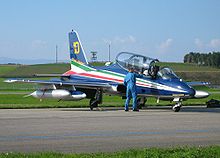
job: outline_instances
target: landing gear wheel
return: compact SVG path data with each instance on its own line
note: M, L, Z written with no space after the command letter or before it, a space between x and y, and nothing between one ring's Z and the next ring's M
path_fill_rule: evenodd
M173 106L172 109L174 112L179 112L181 108L180 106Z
M177 102L179 103L175 103L177 104L173 106L172 109L174 112L179 112L181 108L181 102Z
M92 112L93 108L98 107L98 103L96 99L94 98L93 97L90 101L89 106L90 104L90 109Z

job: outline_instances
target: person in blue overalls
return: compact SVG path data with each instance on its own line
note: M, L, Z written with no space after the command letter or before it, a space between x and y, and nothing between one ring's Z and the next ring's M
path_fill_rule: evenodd
M125 111L129 111L129 103L131 99L132 96L133 102L133 111L139 111L139 109L137 107L137 97L136 82L136 77L143 77L143 75L138 74L134 72L134 68L130 67L129 70L128 74L125 76L124 80L124 84L126 87L126 98L125 107Z

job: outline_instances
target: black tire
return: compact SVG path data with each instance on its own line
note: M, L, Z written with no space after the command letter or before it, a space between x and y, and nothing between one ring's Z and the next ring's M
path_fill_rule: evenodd
M98 101L97 103L96 99L92 98L91 100L90 98L90 104L89 102L90 108L91 112L93 109L93 108L98 107Z
M171 109L175 112L179 112L181 108L179 105L178 107L174 107Z

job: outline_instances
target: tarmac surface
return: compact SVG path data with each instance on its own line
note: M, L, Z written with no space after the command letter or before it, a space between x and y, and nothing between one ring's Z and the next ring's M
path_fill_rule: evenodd
M183 146L187 145L192 146L220 145L220 109L214 108L208 109L202 106L197 107L183 107L180 112L176 113L170 110L170 107L154 108L153 107L135 112L131 111L125 112L119 109L105 109L101 111L90 111L87 109L5 109L0 109L0 152L9 152L13 151L22 152L52 151L59 152L109 152L133 148L156 147L164 147Z

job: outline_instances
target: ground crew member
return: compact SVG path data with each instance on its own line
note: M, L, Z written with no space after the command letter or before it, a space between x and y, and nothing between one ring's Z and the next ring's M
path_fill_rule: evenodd
M126 98L125 107L125 111L129 111L129 103L132 96L133 102L133 111L139 111L137 107L137 98L136 83L136 77L143 77L143 75L138 74L134 72L134 68L130 67L132 68L129 68L129 72L128 73L125 77L124 80L124 85L127 87L126 92Z

